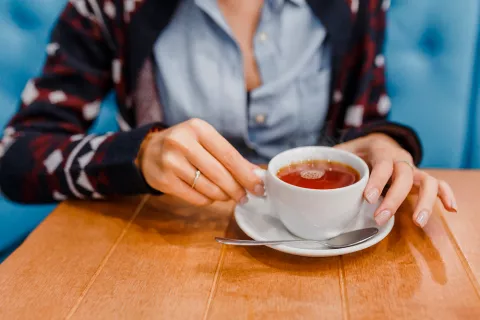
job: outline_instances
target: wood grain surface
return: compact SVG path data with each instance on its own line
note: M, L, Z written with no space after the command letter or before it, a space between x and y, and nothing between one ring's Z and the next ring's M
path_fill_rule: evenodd
M306 258L285 254L265 247L247 248L221 246L212 239L216 236L247 238L232 218L233 203L219 203L207 208L195 208L170 197L151 197L118 199L107 202L68 202L61 205L29 237L19 249L0 266L0 319L480 319L480 238L479 191L480 171L430 171L433 175L450 183L458 197L459 214L446 213L439 205L425 230L420 230L411 222L412 206L416 200L412 194L397 214L396 224L390 235L377 245L358 253L333 258Z

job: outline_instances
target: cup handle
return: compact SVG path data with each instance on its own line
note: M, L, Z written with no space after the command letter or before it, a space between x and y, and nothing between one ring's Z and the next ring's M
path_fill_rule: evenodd
M254 174L261 179L265 187L266 187L266 178L267 170L266 170L259 168L254 170ZM266 193L265 193L263 197L266 197Z
M260 209L258 208L252 209L252 205L254 207L263 203L260 208L262 209L260 210L265 210L271 213L271 205L269 199L268 199L266 189L263 196L258 196L253 194L247 191L247 195L249 199L250 200L254 200L252 204L249 200L245 205L240 205L248 210L253 210L255 211ZM254 174L258 176L263 182L265 186L265 189L269 188L266 185L266 175L268 174L267 170L261 169L260 168L254 170Z
M263 181L264 184L266 180L266 175L267 171L264 169L259 168L254 170L254 174L258 177Z
M262 180L265 186L266 181L266 177L267 171L259 168L254 170L254 174ZM249 192L247 192L249 198L265 199L266 197L266 193L262 196L258 196L253 194Z

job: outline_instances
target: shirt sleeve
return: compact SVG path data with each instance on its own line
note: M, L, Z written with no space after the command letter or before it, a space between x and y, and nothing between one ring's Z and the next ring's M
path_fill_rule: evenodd
M109 46L102 33L101 27L97 21L87 1L69 1L52 32L51 41L47 48L48 57L40 76L28 82L22 94L20 108L6 128L0 146L0 187L4 195L13 201L25 203L45 203L59 201L69 198L83 198L98 199L112 195L127 195L145 193L151 191L134 163L140 145L145 135L154 127L161 124L154 124L142 127L129 132L111 133L96 135L86 133L96 118L103 98L112 87L112 64L114 52Z

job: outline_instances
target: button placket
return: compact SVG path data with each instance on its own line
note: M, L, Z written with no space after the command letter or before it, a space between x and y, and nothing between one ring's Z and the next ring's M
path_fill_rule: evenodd
M266 115L262 113L260 113L255 115L254 120L257 125L264 125L266 121Z
M259 33L258 38L261 43L263 43L267 41L268 40L268 36L267 32L263 31Z

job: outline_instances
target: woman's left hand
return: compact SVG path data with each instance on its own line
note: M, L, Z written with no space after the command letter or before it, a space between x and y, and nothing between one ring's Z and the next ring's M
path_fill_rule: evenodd
M419 197L413 215L414 222L421 227L425 226L432 212L433 207L438 196L446 209L451 212L457 212L456 201L451 187L444 181L436 179L413 165L412 156L393 139L383 134L370 134L370 135L337 145L335 148L346 150L358 155L367 162L371 169L371 174L365 190L364 196L369 203L376 203L387 183L391 180L391 185L383 201L374 214L377 224L383 225L394 215L413 187L419 189Z

